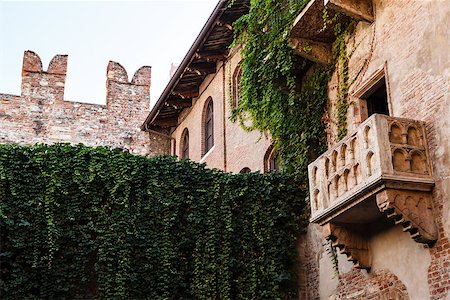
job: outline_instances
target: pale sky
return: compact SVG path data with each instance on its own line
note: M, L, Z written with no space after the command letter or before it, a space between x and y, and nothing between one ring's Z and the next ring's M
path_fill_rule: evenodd
M71 1L0 1L0 93L20 95L21 71L24 50L31 50L39 54L45 71L52 57L57 54L68 54L68 72L66 81L65 100L105 104L106 69L109 59L118 62L124 66L130 80L136 70L145 64L152 67L151 101L153 106L169 80L170 63L179 64L215 7L217 0L177 1Z

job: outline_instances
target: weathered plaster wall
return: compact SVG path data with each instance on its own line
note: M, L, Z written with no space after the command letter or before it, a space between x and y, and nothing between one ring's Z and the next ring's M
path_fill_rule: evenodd
M395 226L372 237L370 243L370 247L372 255L372 266L374 270L389 270L398 277L398 279L404 283L411 299L427 299L429 295L429 289L427 277L428 273L428 267L431 262L431 257L428 248L422 244L417 243L413 241L408 233L403 232L401 226Z
M328 299L341 299L364 300L369 299L374 300L383 299L408 299L410 296L404 284L399 280L397 276L393 274L388 270L382 269L378 270L374 270L369 274L364 271L359 271L355 269L352 270L340 276L340 279L336 294Z
M227 169L228 171L237 173L245 167L249 168L252 171L264 171L264 158L271 143L269 135L257 131L247 132L244 131L239 124L239 121L232 122L230 118L232 110L232 100L233 82L232 78L235 74L241 59L237 49L234 49L236 54L234 54L228 62L226 68L226 97L225 101L226 107L226 131L227 153Z
M300 299L320 299L319 282L320 278L319 261L323 256L325 249L323 245L325 242L322 237L320 226L313 224L309 224L306 234L301 236L299 240L299 254L300 258L299 263L299 295ZM324 282L329 282L329 278L333 276L333 272L330 272L330 276L322 276L321 281ZM335 282L330 282L330 286L334 286Z
M450 32L448 28L450 21L450 6L448 2L443 1L374 0L375 23L358 22L354 32L347 41L347 52L350 53L349 66L351 105L347 116L349 132L353 130L363 121L358 100L353 94L375 71L386 66L391 115L425 121L430 154L433 165L433 175L435 182L433 193L433 207L435 218L439 231L438 241L429 249L415 242L399 228L395 227L384 231L371 238L370 242L374 268L368 273L354 269L348 272L342 272L334 294L337 298L348 299L367 299L386 296L386 288L374 282L383 282L389 278L394 283L388 287L395 287L396 293L402 293L413 299L447 299L450 295L450 129L450 50ZM313 266L307 275L309 299L328 298L329 276L323 271L315 268L328 268L328 264L316 259L324 251L320 245L309 250L313 252L306 256L306 265ZM329 84L330 110L329 147L336 143L335 109L336 105L338 77L336 72ZM315 236L307 236L308 244L315 244L308 239L319 238ZM319 288L321 292L320 296L313 292Z
M205 162L209 168L217 168L231 172L237 173L245 167L250 168L251 171L264 171L264 156L270 144L269 138L257 132L246 132L239 126L239 122L232 122L229 118L231 114L231 78L240 60L239 54L235 50L228 60L223 63L218 63L216 73L208 76L200 86L200 96L194 100L191 108L186 110L179 116L180 124L172 133L172 137L174 137L176 142L176 154L181 157L182 137L182 133L186 127L189 132L189 158L195 161ZM202 133L203 115L206 102L210 96L214 102L214 148L202 156L202 142L203 138Z
M321 227L315 224L309 224L306 234L300 237L299 244L299 254L300 258L299 275L299 299L331 299L335 294L340 281L340 277L335 274L335 270L329 254L327 251L328 246L323 238ZM345 255L338 253L339 269L339 274L345 274L349 272L353 269L353 264L347 260Z
M82 143L91 146L103 145L115 147L125 148L136 154L152 156L167 153L170 148L170 140L162 136L141 132L140 126L149 110L151 69L147 67L140 68L129 83L125 69L118 63L110 62L107 69L107 94L106 105L101 105L64 101L64 90L67 67L67 55L56 55L51 61L47 70L43 70L41 61L38 55L31 51L25 51L23 60L21 94L20 96L0 94L0 142L27 145L38 143L55 143L59 142Z
M208 167L215 168L224 169L224 156L223 147L224 143L223 126L223 80L222 73L223 65L218 65L216 74L209 74L200 87L200 96L193 100L193 104L190 108L185 110L179 117L180 122L177 128L173 131L171 135L176 140L176 154L181 158L181 139L184 129L187 128L189 132L189 158L194 161L206 163ZM213 102L214 138L214 146L204 155L202 155L204 145L202 144L204 132L203 123L206 104L210 96Z

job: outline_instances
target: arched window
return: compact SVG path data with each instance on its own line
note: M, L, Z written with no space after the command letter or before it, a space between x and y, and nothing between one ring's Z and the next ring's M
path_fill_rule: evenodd
M214 143L214 127L213 106L213 102L211 98L209 98L206 104L206 110L204 120L204 154L205 154L213 147Z
M236 107L238 103L241 91L241 87L242 69L240 65L238 65L235 70L233 75L232 84L232 92L231 99L232 99L231 103L232 109L236 108Z
M185 128L182 134L181 139L181 158L184 159L188 159L189 157L189 132L187 128Z
M282 169L280 169L279 160L278 156L273 146L274 145L270 145L264 157L264 166L265 172L278 172Z
M239 173L243 174L246 173L250 173L251 171L251 169L247 167L245 167L241 169Z
M272 151L272 153L269 159L269 171L272 172L278 172L280 170L279 165L279 160L276 152L274 151Z

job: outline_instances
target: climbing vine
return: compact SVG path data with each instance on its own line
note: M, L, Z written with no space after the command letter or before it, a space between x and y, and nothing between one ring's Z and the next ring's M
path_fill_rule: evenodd
M242 44L242 74L240 99L231 116L231 120L239 120L244 129L270 132L275 147L282 162L284 170L301 178L306 178L307 164L325 149L326 140L324 118L327 99L327 85L331 74L337 69L339 83L336 110L338 140L347 135L347 114L350 103L349 98L348 57L346 49L346 39L349 34L349 23L339 21L339 14L335 14L330 20L326 8L323 13L323 31L329 26L333 26L336 37L333 47L333 61L327 66L314 66L294 54L288 38L289 31L295 18L309 1L305 0L286 0L282 1L264 0L251 1L250 12L235 22L235 44ZM304 52L311 51L311 46L307 44L302 45Z
M292 176L278 174L230 174L215 170L206 169L204 165L185 160L179 161L171 157L147 158L132 155L120 149L96 148L61 144L26 147L0 144L0 292L2 299L252 299L297 299L296 258L296 236L301 230L306 193Z
M307 163L324 149L325 139L325 128L322 118L327 97L326 87L328 80L328 69L317 66L311 71L307 71L310 66L302 59L295 55L288 40L288 34L295 17L309 1L303 0L288 0L284 1L262 0L251 1L250 12L234 23L235 33L235 44L242 44L242 71L240 100L232 115L232 119L238 119L245 129L250 130L270 131L275 147L283 163L284 170L301 178L305 178Z
M338 277L339 277L339 269L338 254L338 250L337 246L334 246L332 240L327 240L327 241L323 246L325 247L325 251L326 251L329 257L332 264L334 274L333 278Z
M350 104L349 99L349 86L350 88L348 67L349 57L347 53L346 39L352 26L348 26L344 29L341 28L341 24L337 24L335 27L336 40L333 44L334 61L337 66L338 84L338 90L336 110L337 124L337 137L339 141L347 135L347 115Z

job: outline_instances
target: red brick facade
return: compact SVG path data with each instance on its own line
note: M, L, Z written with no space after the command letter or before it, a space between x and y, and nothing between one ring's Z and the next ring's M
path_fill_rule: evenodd
M372 273L371 276L366 276L355 269L353 270L341 276L340 276L336 294L338 299L381 299L385 300L396 299L409 299L407 290L404 284L393 274L387 270L378 270Z
M364 119L361 100L354 94L378 70L384 67L387 84L390 115L424 121L426 125L426 134L433 167L433 174L435 185L433 189L433 212L439 235L437 242L428 248L407 240L407 234L393 228L385 231L370 239L370 243L374 264L370 272L355 269L345 260L345 256L339 256L339 263L350 269L342 270L339 279L333 279L333 269L323 272L324 261L328 259L323 246L318 246L315 240L319 236L308 234L303 240L304 254L301 265L305 270L305 283L301 283L301 289L304 299L315 299L332 297L341 299L450 299L450 245L449 241L450 229L450 133L450 89L450 55L448 49L450 35L447 29L450 23L450 4L440 1L373 0L375 22L358 22L354 31L347 39L347 52L349 56L350 108L347 116L349 132L353 131ZM338 76L335 72L329 86L329 123L328 142L331 148L336 142L337 122L335 118L338 81ZM324 295L322 288L325 281L334 288ZM315 230L311 224L309 231Z
M301 299L446 299L450 296L450 126L450 46L450 5L444 1L373 0L375 22L360 21L346 40L349 60L350 106L347 117L348 131L353 131L365 119L363 101L356 92L379 71L383 70L386 80L390 115L426 122L426 132L434 182L433 195L433 214L439 233L437 242L429 247L415 242L398 226L391 224L376 233L368 232L372 263L370 271L356 269L343 255L338 255L340 275L333 278L333 270L324 245L325 241L318 225L311 224L306 234L299 240L300 264L299 292ZM189 159L205 163L210 167L237 173L245 167L253 171L263 171L271 142L270 137L256 132L247 133L229 118L235 89L233 76L240 62L239 49L232 49L225 60L216 61L215 73L208 74L198 87L198 96L192 97L192 103L176 116L176 124L167 129L171 138L156 134L141 132L139 128L149 109L150 68L140 68L129 83L125 70L119 64L110 62L107 72L107 106L65 102L63 98L67 56L55 56L46 73L42 69L40 59L32 52L25 53L21 96L0 95L0 143L12 142L23 144L66 141L91 145L108 145L127 148L136 153L147 155L166 153L171 141L171 153L181 157L183 132L189 131ZM331 148L336 142L336 108L338 77L336 71L329 82L328 125L328 143ZM214 102L214 147L204 154L204 112L208 99Z
M174 139L176 145L174 154L181 157L181 148L184 130L189 129L189 158L195 161L206 163L210 168L217 168L231 172L238 173L244 168L248 168L252 171L264 171L266 151L270 148L271 142L267 136L258 132L246 132L240 126L238 121L234 122L230 120L232 105L232 74L241 60L236 48L229 56L226 61L217 63L217 73L208 76L200 86L200 96L193 101L192 107L185 109L179 116L179 125L173 129L171 135ZM213 101L214 109L214 146L205 154L204 125L207 101Z
M390 115L424 121L426 125L426 132L433 168L435 186L433 190L433 213L440 234L437 242L429 247L416 243L397 225L385 223L386 229L368 233L373 265L369 272L357 269L342 254L338 255L340 275L333 278L333 269L324 245L325 241L318 225L311 224L306 235L301 237L299 245L300 259L299 294L302 299L447 299L450 295L449 265L450 261L449 238L450 230L450 166L450 141L449 132L450 108L449 89L450 59L448 50L449 32L443 24L450 24L450 5L437 1L373 0L375 18L373 22L360 21L356 23L355 29L346 40L349 61L350 105L347 117L348 131L353 131L368 117L363 101L356 93L381 70L386 80ZM199 97L193 99L192 107L182 111L178 118L178 124L170 133L177 144L175 153L179 154L182 133L187 127L190 134L190 158L227 171L237 172L247 166L253 171L265 169L264 160L270 145L270 138L263 135L258 143L258 133L247 133L229 119L229 112L233 103L233 95L236 90L233 74L238 74L239 54L232 50L226 60L217 63L217 72L207 77L199 87ZM205 154L201 151L203 140L202 130L203 110L209 96L214 101L215 143L213 150ZM329 83L329 100L327 116L328 128L328 143L331 148L336 143L337 121L336 104L339 75L335 71Z
M25 51L23 60L21 94L20 96L0 94L0 142L27 145L38 143L54 143L58 142L83 143L90 146L103 145L128 149L133 153L152 156L169 152L170 140L166 137L155 134L142 132L139 127L144 119L150 104L150 87L151 71L150 67L141 67L134 75L130 82L124 68L118 63L110 62L107 69L107 94L106 105L101 105L64 101L64 90L67 67L67 55L56 55L51 61L47 70L43 70L41 61L38 55L30 51Z

